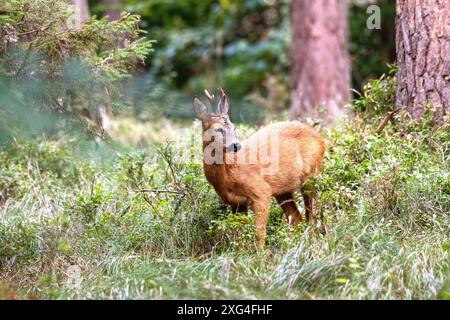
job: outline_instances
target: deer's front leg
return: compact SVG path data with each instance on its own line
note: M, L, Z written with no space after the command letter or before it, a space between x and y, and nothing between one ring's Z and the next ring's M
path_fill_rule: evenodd
M262 199L253 202L251 206L253 212L255 216L255 223L258 243L258 247L260 248L264 247L266 236L267 221L269 213L269 199Z

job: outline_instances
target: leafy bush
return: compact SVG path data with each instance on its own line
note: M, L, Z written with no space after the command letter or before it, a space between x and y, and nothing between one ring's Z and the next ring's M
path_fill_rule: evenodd
M34 0L28 1L12 0L0 6L0 27L2 40L0 44L0 96L1 100L0 111L0 138L45 132L49 133L56 128L54 122L67 119L65 115L70 114L79 120L95 122L93 115L101 105L111 108L111 99L116 101L120 94L120 80L128 76L136 66L138 61L142 61L151 50L152 41L140 37L143 31L139 29L140 17L125 12L118 21L108 22L106 18L98 19L94 17L79 26L73 17L73 7L63 0ZM95 123L87 123L95 130ZM48 112L43 116L44 111Z

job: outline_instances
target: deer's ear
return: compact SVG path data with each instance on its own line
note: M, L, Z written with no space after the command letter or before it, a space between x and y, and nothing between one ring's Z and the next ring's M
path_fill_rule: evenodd
M228 114L229 109L229 105L227 97L225 94L223 94L217 106L217 113L220 114Z
M210 115L206 106L198 97L194 97L193 105L194 107L194 112L197 118L203 121L209 119Z

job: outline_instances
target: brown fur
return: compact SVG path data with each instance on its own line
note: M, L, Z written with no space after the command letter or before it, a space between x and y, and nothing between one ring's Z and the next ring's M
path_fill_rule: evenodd
M266 227L269 210L270 198L275 197L285 213L290 224L295 225L302 221L292 193L300 189L303 195L307 220L311 221L314 216L315 206L314 190L305 190L304 186L307 179L319 171L325 151L325 144L320 134L310 127L298 121L290 121L271 124L261 129L241 143L242 147L238 152L224 152L224 164L208 164L204 162L204 170L207 180L215 189L217 193L223 201L231 206L233 210L243 212L249 207L256 214L256 225L259 247L264 246L266 234ZM260 172L262 168L269 167L270 163L263 165L258 155L256 163L250 164L240 164L235 162L242 152L247 157L251 147L258 145L259 155L270 154L271 143L265 138L270 130L278 130L279 138L279 168L271 175L265 175ZM218 127L226 127L225 115L216 115L202 120L203 131ZM203 149L207 147L210 142L204 142Z

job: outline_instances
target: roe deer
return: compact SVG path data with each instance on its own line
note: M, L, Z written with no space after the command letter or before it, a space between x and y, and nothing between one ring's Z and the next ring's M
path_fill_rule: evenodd
M223 90L219 88L220 96L214 113L210 113L207 107L198 97L194 97L194 109L196 117L202 121L203 137L203 162L206 178L223 201L231 206L233 211L244 212L250 207L255 215L256 228L259 248L265 245L266 227L269 211L270 198L274 196L282 208L290 224L294 226L303 220L294 199L293 192L300 189L304 198L306 220L310 222L315 216L315 194L313 189L306 188L306 180L319 171L325 151L325 144L320 134L310 127L298 121L281 122L268 125L255 133L240 144L234 134L234 126L231 122L228 115L229 107L228 98ZM214 95L205 90L205 94L213 107L215 103ZM275 167L269 172L270 166Z

